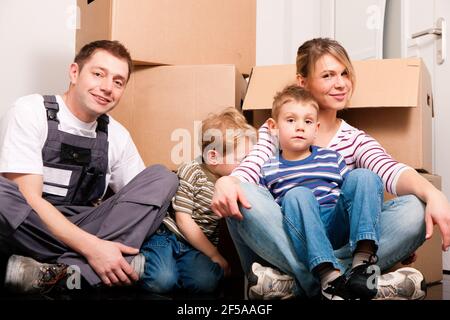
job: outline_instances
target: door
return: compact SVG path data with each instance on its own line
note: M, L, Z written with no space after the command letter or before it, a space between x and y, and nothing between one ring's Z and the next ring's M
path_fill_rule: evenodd
M439 40L439 36L431 34L421 36L415 39L411 38L413 34L436 27L439 18L443 18L448 24L450 21L450 1L446 0L416 0L412 1L408 0L402 0L402 19L403 23L402 30L403 45L402 52L403 57L416 56L422 57L431 75L433 84L434 104L433 135L433 145L434 173L442 176L442 189L449 200L450 198L450 93L448 82L448 77L450 74L450 64L448 54L445 60L441 63L439 60L437 51L440 50ZM443 269L450 272L450 252L443 253ZM444 41L447 43L447 50L450 39L447 28Z

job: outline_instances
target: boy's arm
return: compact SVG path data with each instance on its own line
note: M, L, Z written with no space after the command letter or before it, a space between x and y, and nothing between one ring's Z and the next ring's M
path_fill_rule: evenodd
M230 269L228 263L224 257L220 254L218 250L208 239L200 228L195 222L189 214L181 212L176 212L175 214L176 222L178 227L181 232L192 246L210 258L213 262L217 263L221 266L224 271L225 275L229 275Z
M138 280L138 276L123 257L121 253L130 254L138 254L138 250L124 245L120 243L102 240L91 234L81 229L72 223L58 210L50 203L42 197L43 179L42 175L9 173L4 173L4 176L17 184L26 201L37 214L44 224L55 237L72 249L85 257L90 265L106 285L125 283L123 284L131 284L130 280Z

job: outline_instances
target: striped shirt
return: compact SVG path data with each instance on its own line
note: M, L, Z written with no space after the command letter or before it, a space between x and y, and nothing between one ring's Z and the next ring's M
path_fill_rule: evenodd
M410 167L398 162L389 155L374 138L362 131L351 126L342 119L340 128L330 142L327 148L334 150L343 156L349 170L356 168L364 168L369 169L378 175L383 181L386 190L390 193L396 195L396 185L401 173ZM239 166L232 172L231 176L238 177L241 181L254 183L258 183L262 165L274 155L277 149L277 143L269 133L267 125L263 125L259 131L259 138L256 145Z
M311 189L319 204L319 205L329 207L335 205L339 197L342 184L348 172L348 169L342 156L338 153L332 150L315 146L311 146L311 155L304 159L295 161L289 161L283 158L281 153L271 159L263 165L261 172L260 182L263 186L267 187L274 197L276 202L281 205L282 200L286 193L293 188L301 186Z
M219 234L218 226L220 217L214 214L211 209L212 198L214 191L214 185L217 179L204 165L194 160L194 161L184 164L178 168L177 173L179 180L179 187L172 201L172 205L175 211L185 213L190 215L210 241L217 246L218 242ZM164 225L178 236L186 239L182 234L176 225L174 218L168 215L163 221Z

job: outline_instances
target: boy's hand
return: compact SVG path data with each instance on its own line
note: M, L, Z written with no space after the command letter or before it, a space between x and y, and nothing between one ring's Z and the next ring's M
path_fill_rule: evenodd
M230 275L231 271L231 269L227 261L223 256L218 253L217 254L217 255L212 256L211 259L214 262L220 265L220 266L224 271L224 276L226 277Z

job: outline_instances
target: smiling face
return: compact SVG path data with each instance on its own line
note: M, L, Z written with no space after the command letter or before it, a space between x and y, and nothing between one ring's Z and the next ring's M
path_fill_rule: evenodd
M73 63L70 68L70 73L71 85L68 94L68 106L74 115L84 122L90 122L95 121L97 117L110 111L116 106L124 92L129 73L129 69L127 61L116 57L104 50L99 49L86 61L81 70L77 64Z
M353 86L347 68L340 61L330 54L325 54L317 60L311 74L306 77L298 76L298 84L308 90L317 102L321 110L342 110L347 104L351 96Z
M284 104L281 108L277 119L271 119L271 123L268 124L274 129L279 131L278 132L280 147L283 152L283 157L288 160L298 160L303 158L310 154L310 147L313 143L319 128L319 124L317 118L317 111L315 107L307 103L297 102L293 100Z

